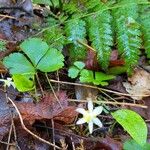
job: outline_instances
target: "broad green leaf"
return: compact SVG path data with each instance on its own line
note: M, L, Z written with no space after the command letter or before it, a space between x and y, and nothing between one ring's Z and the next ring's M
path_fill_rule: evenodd
M42 41L42 39L38 38L30 38L26 40L20 45L21 48L24 52L30 59L32 62L34 66L36 66L40 60L46 53L47 52L49 47L46 42Z
M78 75L80 71L77 67L73 66L69 68L68 72L68 76L72 78L76 78Z
M64 59L63 54L62 56L61 52L54 48L50 48L47 52L42 58L38 64L36 68L43 72L52 72L57 70L63 67L64 63L63 64Z
M28 73L33 74L35 73L35 70L31 63L29 62L23 54L19 53L14 53L12 54L11 54L8 56L4 58L3 62L5 66L9 69L11 74L24 74Z
M85 65L84 63L80 61L76 61L75 63L74 61L74 65L81 70L82 69L86 66Z
M147 137L147 128L146 124L140 115L133 111L126 109L123 109L116 111L112 113L112 115L116 120L118 123L122 125L122 126L131 136L138 144L142 146L146 143Z
M131 139L130 139L126 141L123 146L123 150L150 150L150 144L148 143L147 142L144 146L140 146L135 140Z
M35 88L34 83L34 75L29 74L27 75L28 74L24 75L20 74L16 74L11 77L13 78L16 88L19 90L17 91L23 92L30 91L34 89Z
M80 77L80 81L83 82L88 83L92 83L96 85L102 85L103 86L108 85L108 82L105 81L110 80L114 78L116 76L110 75L108 75L101 72L95 72L95 76L94 73L94 72L89 70L83 69L81 72Z

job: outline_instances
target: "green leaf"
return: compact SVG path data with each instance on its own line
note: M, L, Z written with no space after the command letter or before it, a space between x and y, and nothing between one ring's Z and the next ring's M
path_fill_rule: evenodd
M81 70L82 69L86 66L85 65L84 63L80 61L76 61L75 63L74 61L74 64L77 68Z
M34 75L30 74L26 75L28 74L24 75L20 74L16 74L11 77L13 78L16 88L19 90L17 91L23 92L30 91L34 89L35 88L34 83Z
M125 66L117 66L115 67L109 68L107 72L109 74L118 75L124 73L126 73L128 68Z
M23 54L19 53L14 53L12 54L11 54L8 56L4 58L3 62L5 66L9 69L11 74L28 74L26 73L31 74L35 74L35 70L31 63L29 62Z
M114 79L114 76L112 75L108 75L101 72L95 72L95 76L94 77L94 72L90 70L83 69L80 74L80 81L86 83L92 83L96 85L102 85L103 86L108 85L108 82L105 81L109 80Z
M49 47L46 42L43 42L42 39L38 38L30 38L26 40L20 45L21 48L24 52L30 59L32 62L34 66L36 66L40 60L46 53Z
M36 68L43 72L52 72L57 70L63 67L64 63L63 64L64 58L64 57L61 53L61 52L54 48L49 48L49 49L45 55L44 55L38 64Z
M126 141L123 146L123 150L150 150L150 144L148 143L147 143L143 146L139 145L135 140L131 139L130 139Z
M116 111L112 113L112 115L116 120L119 124L121 124L123 128L127 131L136 142L142 146L146 143L147 137L147 128L146 124L140 115L133 111L126 109L123 109Z
M68 72L68 76L72 78L76 78L78 75L80 71L77 67L73 66L69 68Z

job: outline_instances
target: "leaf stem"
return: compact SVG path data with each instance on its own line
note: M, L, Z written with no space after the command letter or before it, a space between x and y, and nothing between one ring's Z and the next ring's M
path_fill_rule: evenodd
M42 95L43 97L44 95L44 91L41 84L37 73L36 74L36 78L41 91Z

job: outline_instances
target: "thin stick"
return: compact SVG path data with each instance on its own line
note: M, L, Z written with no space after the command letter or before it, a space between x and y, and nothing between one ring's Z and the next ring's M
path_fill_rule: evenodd
M11 120L11 126L10 127L9 134L8 138L7 143L10 143L11 136L13 127L13 124ZM8 150L10 145L7 145L6 150Z
M52 129L53 139L53 144L55 144L55 134L54 125L54 121L52 117L51 121L52 125ZM55 146L54 149L55 150L56 150Z
M113 93L117 95L127 96L131 96L129 97L133 96L137 97L141 96L145 97L150 95L135 95L127 94L123 93L110 90L98 87L90 85L77 83L67 82L63 81L51 80L53 79L49 80L54 83L66 84L70 85L79 86L90 88L97 89L101 91L105 91L111 93Z
M82 45L96 53L96 50L92 47L85 43L79 40L77 40L78 43Z
M50 79L48 77L47 73L45 73L45 75L49 84L54 95L62 110L63 108L63 107L60 102L54 90L52 84L51 86ZM59 83L59 82L58 81L58 83Z
M12 16L0 14L0 17L8 18L18 20L18 19Z
M8 99L12 104L16 110L19 116L19 117L21 124L22 128L27 132L37 139L49 145L57 148L58 149L62 149L56 145L54 145L54 144L47 141L43 139L37 135L35 134L27 128L26 127L24 124L21 114L17 107L13 101L14 100L11 100L8 96Z
M123 105L136 107L145 108L149 108L147 106L138 104L128 103L115 102L105 101L92 101L95 103L101 103L106 104L119 105ZM68 99L68 101L78 102L87 103L87 100L82 100L72 99Z

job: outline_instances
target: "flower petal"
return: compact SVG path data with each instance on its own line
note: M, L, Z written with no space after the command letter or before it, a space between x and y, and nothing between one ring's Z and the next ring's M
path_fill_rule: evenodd
M91 135L93 131L93 122L92 121L88 123L89 131Z
M16 87L14 83L13 81L11 84L13 87L13 88L17 88Z
M84 109L82 108L78 108L75 110L83 115L86 115L87 113L88 112Z
M101 121L97 118L95 118L91 121L93 121L93 123L100 127L102 127L103 126Z
M91 114L93 110L93 104L92 100L88 98L88 109Z
M101 106L97 107L93 110L93 115L97 116L97 115L101 114L101 113L103 109L103 107Z
M86 121L82 118L80 119L76 122L77 125L82 124L84 124Z
M1 79L0 78L0 82L5 82L7 80Z

